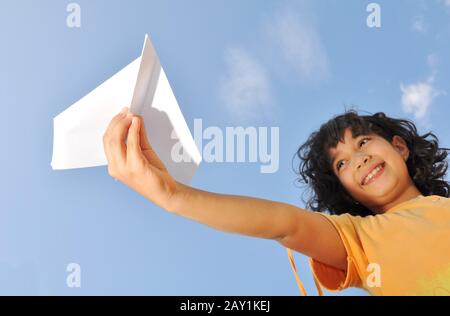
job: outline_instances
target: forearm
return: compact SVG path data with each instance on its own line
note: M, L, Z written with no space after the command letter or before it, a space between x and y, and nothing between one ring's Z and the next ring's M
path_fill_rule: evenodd
M179 183L179 189L176 194L172 197L172 202L169 211L176 214L196 221L211 227L222 231L255 237L270 239L277 239L282 238L289 233L291 228L294 227L293 222L296 216L301 209L289 204L279 202L244 196L220 194L205 191L194 188Z

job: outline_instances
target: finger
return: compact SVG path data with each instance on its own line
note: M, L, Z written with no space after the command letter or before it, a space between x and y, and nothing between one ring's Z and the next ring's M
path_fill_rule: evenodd
M103 142L105 154L108 161L108 164L111 164L113 156L111 152L110 147L111 137L112 131L117 122L124 118L129 110L128 107L124 107L118 114L113 117L108 126L104 134L103 138Z
M152 165L156 167L161 170L165 169L164 165L154 151L148 139L143 118L140 116L135 116L138 121L137 122L138 126L137 127L139 131L139 140L136 140L136 143L140 144L139 153L141 155Z
M138 116L139 120L140 130L139 129L140 137L140 143L142 152L144 156L149 162L160 170L165 169L165 166L154 151L148 139L143 118L140 116Z
M140 143L141 135L140 131L141 127L141 122L138 116L133 116L132 121L130 127L128 131L127 144L127 149L126 153L127 157L127 161L132 162L138 159L142 159L143 157L142 151Z
M117 123L118 122L126 116L129 110L129 108L127 107L123 107L121 111L118 114L113 117L108 126L105 132L105 134L106 134L112 130Z
M143 151L144 150L150 149L150 147L151 147L148 139L144 121L142 117L140 116L135 116L138 118L139 122L139 129L140 145Z
M125 117L123 117L117 121L110 132L109 140L107 145L110 156L112 162L116 164L116 166L124 166L126 159L126 150L127 146L126 146L125 142L128 132L128 130L131 124L132 114L128 113Z

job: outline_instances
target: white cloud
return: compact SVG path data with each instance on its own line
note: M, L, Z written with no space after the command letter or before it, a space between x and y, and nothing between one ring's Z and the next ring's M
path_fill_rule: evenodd
M267 114L268 108L271 100L270 85L270 81L267 73L264 67L244 49L236 48L229 48L226 53L227 72L225 77L222 81L220 92L223 100L229 111L236 115L239 119L243 120L252 119Z
M427 64L430 69L431 74L428 79L407 85L401 83L400 86L402 93L401 102L402 100L402 108L404 112L414 114L415 118L421 120L425 117L428 112L431 105L435 98L441 95L446 95L446 92L435 88L435 79L438 73L438 68L440 61L439 53L430 53L426 59Z
M289 10L284 10L277 15L267 26L269 36L276 47L280 49L283 59L298 72L301 78L307 81L316 81L326 78L329 74L329 64L327 55L322 45L320 37L318 32L311 21L304 16L300 16Z
M433 100L438 94L438 93L433 86L433 79L431 76L427 81L423 81L408 85L401 84L400 87L402 94L401 100L402 102L402 108L404 112L414 114L416 119L423 119L427 113L428 110Z
M412 29L417 32L421 33L425 33L426 31L425 23L424 22L423 17L419 16L417 17L415 17L412 25Z
M246 49L237 47L229 48L226 52L226 74L221 83L220 94L229 111L235 114L238 119L244 120L265 117L273 114L273 99L271 93L271 82L268 72L255 56L263 58L268 56L264 53L271 49L275 54L276 60L272 59L267 62L277 64L277 69L282 72L293 70L298 74L298 79L304 83L315 83L327 78L330 72L328 58L315 25L312 21L313 12L306 6L306 2L299 0L290 6L286 6L264 23L266 38L270 41L259 48L258 52L250 54Z
M438 0L439 3L441 3L448 8L450 8L450 0Z

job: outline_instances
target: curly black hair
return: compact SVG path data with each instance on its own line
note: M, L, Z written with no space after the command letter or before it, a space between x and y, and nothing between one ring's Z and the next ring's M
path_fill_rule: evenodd
M444 179L448 166L447 159L447 148L439 148L438 139L433 133L429 132L420 136L414 123L408 120L391 118L380 112L370 115L360 115L354 110L346 110L345 113L334 117L320 127L318 131L313 132L305 143L301 145L294 156L300 158L300 163L297 174L301 176L298 181L307 185L310 193L308 200L302 199L306 206L313 211L324 212L337 215L347 213L358 216L375 215L372 211L354 199L346 190L332 170L328 149L336 147L338 142L343 140L345 129L350 128L353 137L374 133L391 142L395 135L401 136L405 141L410 152L409 156L406 162L409 175L418 189L424 196L435 195L449 197L450 185Z

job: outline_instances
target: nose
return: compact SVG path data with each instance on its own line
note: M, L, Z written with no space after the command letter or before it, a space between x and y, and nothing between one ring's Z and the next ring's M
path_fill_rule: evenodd
M358 158L357 163L357 170L358 170L363 166L365 165L370 161L371 157L371 156L367 154L363 154L362 157L363 158Z

